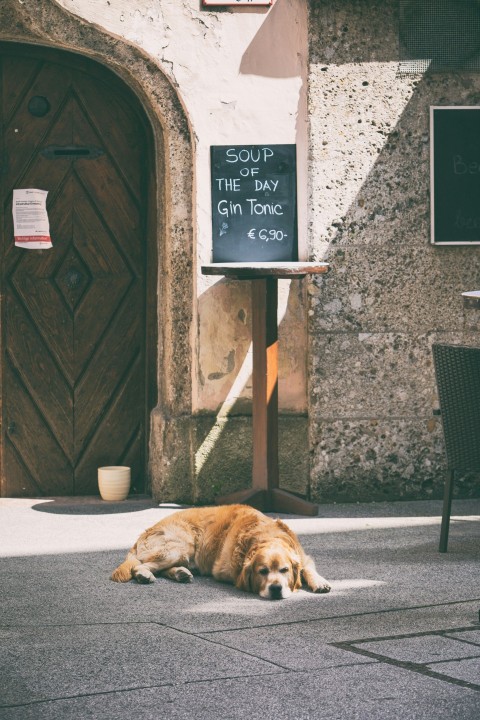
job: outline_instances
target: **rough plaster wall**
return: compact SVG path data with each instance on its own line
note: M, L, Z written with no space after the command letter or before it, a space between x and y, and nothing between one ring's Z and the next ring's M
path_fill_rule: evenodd
M432 247L429 235L429 106L447 104L477 105L480 101L480 74L397 76L397 0L318 0L310 3L310 48L309 109L311 124L311 197L309 231L314 257L331 261L332 274L310 284L310 416L311 482L316 498L348 500L439 496L443 485L445 461L431 357L431 344L435 341L480 343L480 312L463 310L461 292L480 287L480 247ZM460 492L467 493L475 486L472 476L460 482Z

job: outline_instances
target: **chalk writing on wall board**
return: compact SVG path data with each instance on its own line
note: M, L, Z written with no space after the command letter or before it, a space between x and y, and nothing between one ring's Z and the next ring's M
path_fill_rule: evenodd
M430 160L431 242L436 245L480 245L480 108L472 106L444 106L430 108Z
M292 144L273 145L211 146L211 173L213 262L284 261L293 261L297 259L296 206L296 146Z

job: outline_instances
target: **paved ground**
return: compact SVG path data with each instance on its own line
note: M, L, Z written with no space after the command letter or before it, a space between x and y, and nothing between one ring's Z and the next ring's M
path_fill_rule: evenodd
M331 594L316 596L303 591L286 601L270 602L200 577L187 586L160 579L152 586L111 583L108 576L140 532L173 509L155 506L148 499L130 500L115 505L92 499L0 500L0 720L82 720L86 718L152 720L236 720L385 719L477 720L480 716L480 500L454 502L449 554L438 554L440 502L424 502L322 506L318 519L288 517L288 521L333 587Z

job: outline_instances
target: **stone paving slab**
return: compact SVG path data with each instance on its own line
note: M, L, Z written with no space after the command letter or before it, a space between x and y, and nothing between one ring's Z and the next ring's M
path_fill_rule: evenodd
M480 679L480 648L452 639L437 635L422 634L418 636L399 638L390 638L372 642L364 642L360 645L355 645L365 651L400 661L421 664L429 664L449 660L455 660L475 656L479 658L479 681Z
M448 625L459 628L475 621L478 615L478 601L466 603L439 605L422 608L414 608L397 611L334 617L314 621L255 626L248 629L212 631L198 635L239 650L248 650L263 659L297 669L305 669L326 666L325 661L328 657L329 643L342 642L354 643L356 638L377 635L396 635L402 631L435 632ZM354 659L347 651L341 662L349 663ZM357 663L361 656L357 656Z
M439 663L429 667L437 672L449 677L475 685L480 686L480 663L478 658L474 658L472 659L465 659L460 661L454 662Z
M283 675L237 678L187 683L96 695L87 694L80 697L1 709L0 720L82 720L86 719L121 720L133 717L137 720L221 720L271 720L385 720L389 718L407 720L476 720L480 712L480 694L468 689L444 683L436 679L413 674L406 670L375 664L335 668L309 673L293 672Z
M424 676L434 677L444 682L467 687L480 693L480 645L468 643L468 634L478 632L473 628L458 628L458 634L465 638L459 641L445 636L444 632L419 633L408 636L376 638L346 642L335 642L334 647L349 650L366 658L406 669Z
M0 655L0 705L10 705L71 696L108 693L115 691L225 677L270 674L284 670L270 663L241 652L217 645L213 648L209 641L153 624L124 624L118 625L78 625L31 628L0 628L0 644L4 651Z
M470 630L457 633L452 632L448 632L448 637L449 637L462 641L478 645L480 646L480 629L478 630ZM480 608L479 611L480 614Z
M321 635L317 635L312 628L287 625L281 628L277 626L272 633L269 628L256 628L250 631L242 631L241 640L236 633L215 633L204 636L224 646L250 653L257 657L284 668L299 671L325 669L347 665L353 665L376 662L369 658L354 655L350 652L327 645L322 640Z

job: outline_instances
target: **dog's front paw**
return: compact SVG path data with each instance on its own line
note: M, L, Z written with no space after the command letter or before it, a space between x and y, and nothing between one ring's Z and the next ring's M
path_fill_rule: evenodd
M314 588L312 588L313 592L317 594L324 594L330 592L331 588L331 587L327 582L323 582L323 583Z

